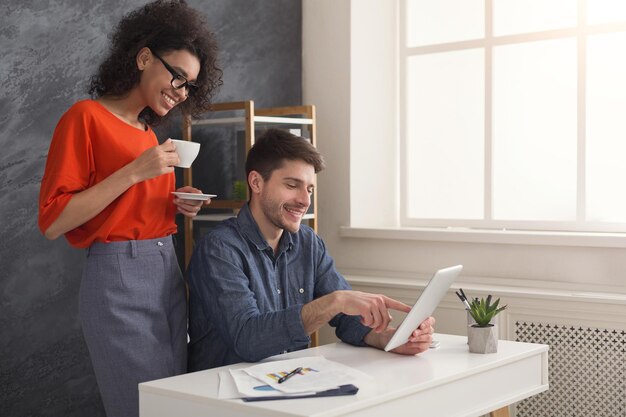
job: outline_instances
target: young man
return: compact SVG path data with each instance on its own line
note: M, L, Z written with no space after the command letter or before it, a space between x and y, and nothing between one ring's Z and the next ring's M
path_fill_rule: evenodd
M383 348L396 330L388 326L391 319L388 308L407 312L411 309L403 303L384 296L353 291L343 277L337 272L321 238L310 228L300 223L310 204L310 197L315 185L315 174L324 168L323 158L308 141L282 130L270 129L259 138L248 154L246 168L250 198L237 217L222 222L203 237L194 250L189 269L190 296L189 327L189 372L245 361L254 362L276 354L307 348L310 335L326 323L336 327L336 334L342 341L355 345ZM432 317L423 322L413 333L408 343L393 352L412 355L425 351L431 343L434 321Z

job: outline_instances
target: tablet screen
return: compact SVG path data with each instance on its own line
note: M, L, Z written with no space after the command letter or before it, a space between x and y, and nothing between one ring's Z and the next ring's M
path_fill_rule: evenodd
M450 286L458 276L463 268L461 264L438 270L431 279L414 305L383 350L387 351L392 350L408 341L410 335L419 325L423 321L432 314L441 300L447 292Z

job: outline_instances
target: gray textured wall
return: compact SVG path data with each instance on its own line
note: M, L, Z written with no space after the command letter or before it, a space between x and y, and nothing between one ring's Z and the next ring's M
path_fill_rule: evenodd
M77 296L84 253L71 247L62 239L50 243L41 236L37 227L37 202L39 185L52 132L61 114L75 101L86 97L87 80L97 66L106 48L108 34L121 15L146 2L137 0L24 0L20 1L0 0L0 219L0 415L5 416L104 416L77 316ZM220 43L224 82L217 101L253 99L258 106L295 105L301 102L301 2L292 0L189 0L190 4L204 11ZM175 125L159 131L160 136L175 136L179 130Z

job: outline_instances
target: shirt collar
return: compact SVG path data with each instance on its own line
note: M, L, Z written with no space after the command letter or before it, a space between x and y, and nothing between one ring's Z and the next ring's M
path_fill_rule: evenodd
M253 216L247 202L241 209L237 217L236 221L244 236L256 246L258 250L263 251L271 247L262 234ZM293 240L290 232L284 231L279 242L278 253L292 249L293 245Z

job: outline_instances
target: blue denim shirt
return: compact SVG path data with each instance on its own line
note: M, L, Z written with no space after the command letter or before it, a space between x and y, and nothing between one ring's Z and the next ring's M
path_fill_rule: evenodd
M303 305L333 291L350 289L349 285L334 267L334 262L327 252L323 242L309 226L302 225L297 233L283 232L276 255L262 235L246 204L237 217L223 221L204 236L196 245L188 271L190 289L189 310L189 372L245 361L254 362L273 355L306 348L311 340L302 323L301 310ZM363 338L371 329L361 324L359 317L339 314L330 321L340 339L354 345L365 345Z

